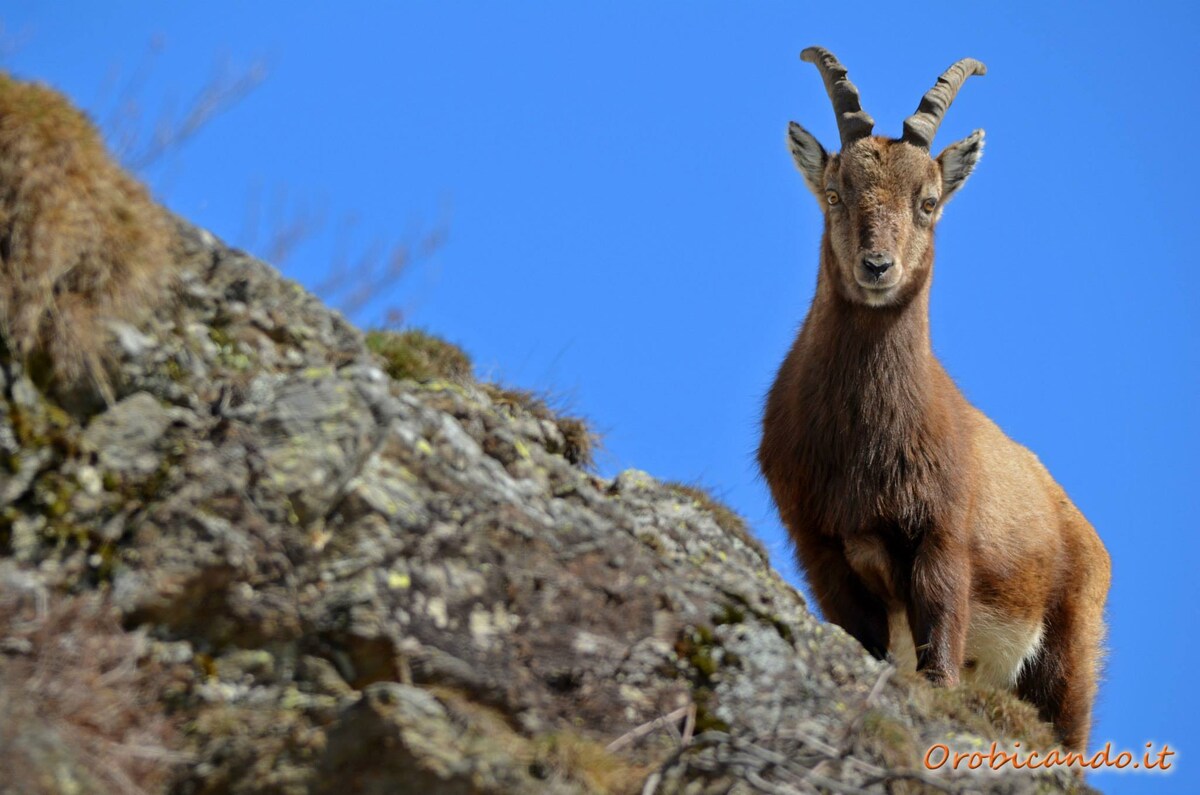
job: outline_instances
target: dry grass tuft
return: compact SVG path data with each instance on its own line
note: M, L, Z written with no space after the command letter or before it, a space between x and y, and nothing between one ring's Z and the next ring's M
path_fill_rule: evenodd
M1058 746L1052 727L1040 719L1036 708L1012 694L969 683L964 683L952 688L930 688L934 708L940 713L963 724L971 731L989 740L1012 738L1020 740L1027 749L1050 749Z
M445 380L463 383L475 381L470 357L460 348L434 335L419 329L408 329L401 331L374 330L367 333L365 339L366 347L382 359L385 372L394 379L423 382ZM582 418L566 415L553 408L546 397L533 391L509 387L485 381L477 384L496 405L512 415L524 414L552 423L563 437L559 447L550 441L547 446L550 452L563 455L568 461L579 466L590 467L600 438Z
M169 676L156 664L146 660L143 637L121 630L114 611L95 594L56 599L46 594L31 577L8 565L0 566L0 715L0 770L5 771L0 790L36 795L63 792L96 793L123 793L133 795L164 790L181 755L171 749L177 746L177 732L157 698Z
M666 489L677 495L693 502L713 514L715 520L720 527L728 532L737 533L747 531L744 521L728 507L712 496L704 487L677 481L672 481L663 484Z
M137 319L152 303L169 263L172 228L164 211L153 202L145 188L111 159L95 126L62 95L44 85L22 82L0 73L0 328L11 352L26 360L36 357L48 380L70 389L89 379L104 397L111 397L104 369L104 318Z
M537 419L552 422L563 436L563 446L561 450L550 449L554 453L558 453L576 466L589 467L593 465L595 452L599 445L599 435L595 433L584 419L563 414L553 409L546 398L534 391L508 387L494 383L484 383L482 387L493 403L507 410L510 414L523 413L531 415Z
M480 703L468 693L444 686L434 686L429 689L446 707L464 729L464 735L469 738L473 735L484 741L477 747L501 752L504 757L524 761L533 777L544 782L548 791L553 790L555 782L570 782L595 795L634 795L641 792L646 778L656 769L671 750L670 746L652 746L639 757L610 751L599 741L585 736L573 729L563 728L528 737L513 729L511 718L491 707Z
M726 505L717 499L703 486L676 481L671 481L663 484L665 488L682 498L690 501L712 514L717 525L731 535L739 538L750 547L757 551L764 560L769 559L762 543L755 538L742 518Z
M881 760L885 768L891 770L915 769L920 763L920 751L915 741L915 730L879 710L872 708L863 717L862 725L857 739L862 745L868 756ZM914 791L901 783L892 786L895 791L905 792Z
M570 731L561 731L540 737L535 743L536 757L534 764L549 772L552 778L560 778L582 785L587 791L603 795L634 795L642 791L644 782L657 765L651 763L641 764L622 758L606 749L603 744Z
M391 378L424 381L436 379L464 380L472 377L472 364L467 354L458 347L424 331L415 329L396 332L377 330L368 332L365 339L366 347L383 359L386 371Z

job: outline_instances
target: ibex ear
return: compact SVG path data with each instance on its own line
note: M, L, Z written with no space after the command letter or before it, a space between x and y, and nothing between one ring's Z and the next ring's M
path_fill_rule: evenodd
M788 129L788 144L795 163L809 188L823 204L823 197L825 193L824 174L829 156L814 136L795 122L790 122Z
M984 130L976 130L967 137L949 146L938 155L937 160L942 173L943 191L939 206L943 206L948 200L965 182L982 156L984 145Z

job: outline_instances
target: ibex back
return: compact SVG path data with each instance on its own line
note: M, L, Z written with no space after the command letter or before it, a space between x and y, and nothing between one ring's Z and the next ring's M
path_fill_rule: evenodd
M963 678L1012 690L1037 706L1070 750L1085 749L1101 654L1104 605L1110 581L1110 558L1096 533L1033 454L1013 441L963 397L931 351L928 316L934 229L947 201L962 186L982 154L983 131L975 132L931 158L930 145L943 115L967 76L985 73L983 64L967 58L950 67L923 99L898 140L871 135L873 120L861 109L857 92L837 58L822 48L810 48L801 55L818 66L837 115L842 151L829 155L811 134L793 122L788 131L794 161L825 213L816 293L807 317L768 394L758 459L824 617L844 628L874 654L914 666L936 685L953 686Z

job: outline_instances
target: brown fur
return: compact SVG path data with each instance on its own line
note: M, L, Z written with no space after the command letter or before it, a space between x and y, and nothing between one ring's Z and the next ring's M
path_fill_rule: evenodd
M170 257L171 228L164 212L152 201L144 187L111 160L94 125L59 93L42 85L20 82L0 73L0 330L10 351L24 360L42 353L52 380L65 389L86 381L108 396L103 365L105 318L137 319L157 292Z
M931 351L928 318L934 226L948 197L964 182L980 153L982 132L953 145L935 160L926 150L902 141L867 136L829 157L802 127L791 131L795 159L826 212L817 289L804 326L783 363L766 401L759 461L821 610L881 659L909 639L893 637L892 626L908 625L918 667L933 683L948 686L988 670L1037 707L1072 750L1086 747L1101 650L1104 605L1110 578L1109 558L1098 536L1032 453L1014 442L964 398ZM880 280L863 270L862 259L867 252L888 252L896 263ZM933 213L921 209L927 198L939 200Z

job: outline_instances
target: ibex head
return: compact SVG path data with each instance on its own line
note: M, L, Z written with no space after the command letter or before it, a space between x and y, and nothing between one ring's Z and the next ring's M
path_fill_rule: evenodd
M855 303L876 306L900 305L911 299L927 281L932 261L932 232L946 202L963 185L983 152L983 130L978 130L931 158L930 145L945 113L967 76L986 73L986 67L974 59L963 59L952 65L923 97L917 111L904 122L904 134L899 140L870 135L875 122L861 107L858 92L837 58L824 48L810 47L800 57L819 68L835 111L841 140L841 152L829 155L812 134L793 121L789 126L789 143L795 162L825 212L826 250L822 259L842 296Z

